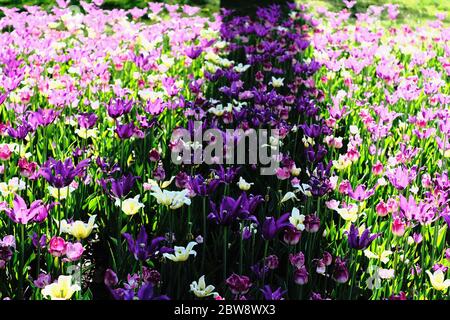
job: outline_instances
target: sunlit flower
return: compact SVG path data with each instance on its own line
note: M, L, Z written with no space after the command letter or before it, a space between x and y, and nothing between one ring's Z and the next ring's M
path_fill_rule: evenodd
M428 275L430 279L430 281L434 289L439 291L443 291L447 290L450 285L450 279L445 279L445 275L443 271L440 269L432 273L428 270L425 271Z
M92 215L89 219L88 223L84 223L83 221L78 220L70 223L65 220L61 220L61 232L69 234L73 236L78 240L88 238L94 228L97 227L95 224L96 215Z
M160 186L156 186L151 189L153 192L149 193L156 198L158 204L162 205L167 206L171 209L177 209L185 205L191 205L191 200L188 196L189 192L188 188L181 191L175 191L161 190Z
M367 258L372 259L376 259L381 261L381 262L386 264L386 263L390 261L389 256L393 254L393 252L389 250L384 250L382 249L380 250L376 253L373 252L368 249L366 249L365 251L364 249L364 254Z
M51 186L48 186L48 190L51 196L56 199L59 200L63 200L67 198L75 189L74 187L70 186L64 187L59 189Z
M198 243L196 242L189 242L187 246L186 247L176 246L174 248L174 253L172 254L168 253L164 253L163 256L166 258L175 262L182 262L186 261L189 257L191 254L195 257L198 253L192 248Z
M72 276L68 276L60 275L57 281L51 284L44 287L41 292L43 296L52 300L70 300L73 295L76 291L80 291L81 289L79 285L72 285Z
M129 198L121 201L121 200L117 198L115 202L115 205L120 207L121 206L123 212L127 215L133 215L139 212L140 209L145 207L143 203L139 202L140 195L137 195L133 198Z
M349 221L354 223L357 220L358 216L359 207L355 204L349 204L348 206L340 208L335 209L340 216L346 221Z

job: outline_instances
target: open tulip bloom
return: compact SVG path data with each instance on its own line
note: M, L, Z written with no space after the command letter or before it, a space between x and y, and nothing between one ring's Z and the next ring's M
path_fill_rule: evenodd
M81 1L58 0L52 8L33 6L0 9L0 299L34 300L105 299L127 300L208 299L244 300L347 299L448 299L450 252L447 230L450 224L450 55L447 17L443 13L416 26L408 24L397 5L371 5L364 13L356 1L343 1L339 12L295 3L259 8L249 17L227 9L213 14L192 6L149 2L138 8L108 10L101 0Z

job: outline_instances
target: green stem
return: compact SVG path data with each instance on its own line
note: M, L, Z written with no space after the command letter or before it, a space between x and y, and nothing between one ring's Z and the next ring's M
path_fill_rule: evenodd
M227 226L224 227L223 246L223 279L226 279L227 275L227 253L228 247L227 249L228 243L228 230ZM205 247L204 244L203 246Z
M24 299L23 281L24 275L24 263L25 237L25 226L24 224L20 224L20 263L18 275L19 279L19 290L18 295L19 293L19 299L22 300Z

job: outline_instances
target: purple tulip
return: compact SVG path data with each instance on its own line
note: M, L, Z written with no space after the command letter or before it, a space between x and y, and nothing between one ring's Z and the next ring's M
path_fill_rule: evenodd
M136 128L134 124L134 123L131 122L126 124L121 124L117 123L116 125L116 129L115 131L120 139L123 140L128 139L134 135Z
M355 249L359 250L363 250L367 249L370 245L376 238L380 236L380 234L370 234L370 230L369 229L365 229L361 235L360 237L359 232L359 231L357 227L353 224L351 224L349 233L348 231L347 233L348 237L348 241L349 247Z
M335 260L335 262L333 274L333 278L336 282L340 283L344 283L348 281L349 277L349 273L345 261L338 257Z
M242 275L238 275L234 273L230 276L230 277L226 279L226 283L230 289L233 294L238 295L242 295L247 293L252 285L252 284L249 277Z
M309 278L309 274L305 266L304 265L294 271L294 282L299 285L303 285L307 283Z
M148 236L144 227L142 226L135 241L129 233L122 233L123 237L127 240L128 244L128 250L132 253L136 260L145 261L156 256L156 255L164 253L169 253L173 252L173 249L166 247L161 244L165 239L164 237L157 237L148 242Z
M130 173L122 176L118 179L111 178L107 180L101 178L98 182L102 187L106 193L112 197L117 198L122 198L126 196L130 192L134 185L136 181L139 177L133 175ZM110 189L108 186L108 182L110 182Z
M75 166L70 158L66 159L63 163L61 160L56 161L55 159L51 158L40 168L39 173L45 179L55 188L63 188L69 186L73 182L75 177L84 174L86 170L90 163L90 159L86 159L81 161Z
M281 216L281 217L277 219L273 217L265 217L265 219L263 223L262 222L262 227L261 229L263 237L266 240L271 240L275 238L280 231L284 230L290 226L289 217L290 217L290 213L286 213Z
M263 294L264 299L267 300L284 300L284 298L282 296L287 293L287 290L282 291L281 287L280 287L274 291L273 291L269 285L265 285L263 289L260 289L260 290Z
M131 100L126 100L119 98L115 99L111 99L108 104L107 106L107 110L108 114L111 118L116 119L125 114L129 113L131 110L133 106L133 101Z

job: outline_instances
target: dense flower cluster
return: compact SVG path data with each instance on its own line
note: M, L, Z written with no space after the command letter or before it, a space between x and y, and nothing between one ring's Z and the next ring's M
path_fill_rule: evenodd
M324 140L331 150L333 166L331 179L333 190L327 202L328 215L335 217L327 220L327 238L335 252L346 252L349 258L350 278L348 298L355 298L361 295L374 299L400 296L412 299L442 298L450 281L445 282L448 260L446 234L449 220L449 182L448 177L450 124L449 67L449 30L444 24L445 16L439 15L437 19L415 29L406 25L387 28L381 23L384 14L394 21L398 13L389 6L373 6L365 13L358 14L354 26L348 23L351 13L346 9L338 13L315 7L315 23L317 27L312 40L315 59L325 67L317 75L317 86L327 93L323 105L327 110L325 114L327 126L335 132Z

